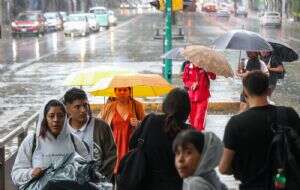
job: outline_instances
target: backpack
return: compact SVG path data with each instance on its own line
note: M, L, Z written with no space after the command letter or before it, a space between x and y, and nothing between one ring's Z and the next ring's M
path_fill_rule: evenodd
M294 189L300 186L300 137L298 133L292 127L288 126L288 119L287 112L286 108L282 107L276 107L276 121L272 125L272 130L274 134L270 149L270 154L269 161L272 160L271 165L272 169L275 170L275 174L279 172L286 177L286 189Z
M277 79L284 79L285 75L286 72L284 67L282 63L283 70L284 71L279 73L277 72L273 74L275 74ZM269 63L271 63L272 55L269 60Z
M146 139L146 134L148 133L149 127L145 127L145 121L148 119L144 119L140 127L143 129L140 138L138 139L137 146L128 152L123 158L120 162L119 168L119 172L116 178L116 182L117 184L118 190L138 190L143 189L143 183L146 178L146 171L147 173L146 167L147 169L146 156L144 150L145 145L144 143Z
M263 187L259 186L265 190L275 190L275 185L274 185L276 177L280 174L281 178L283 176L286 180L284 189L289 190L296 190L300 185L300 137L298 133L291 127L288 124L287 109L284 107L276 107L275 113L271 119L271 129L273 133L273 137L271 142L267 151L267 157L266 162L263 168L257 172L257 174L242 184L241 183L240 189L247 189L248 186L251 187L253 183L254 185L256 180L262 179L262 176L265 176Z

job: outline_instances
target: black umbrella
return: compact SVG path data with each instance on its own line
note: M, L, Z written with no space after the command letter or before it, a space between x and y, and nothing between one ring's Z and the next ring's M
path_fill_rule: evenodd
M276 55L278 57L284 62L289 62L296 61L298 59L298 55L289 45L282 42L277 41L273 39L267 39L267 40L273 48L273 50L272 54Z
M214 49L229 49L236 50L255 51L271 51L273 50L270 44L261 36L257 33L245 30L231 30L218 38L213 44Z

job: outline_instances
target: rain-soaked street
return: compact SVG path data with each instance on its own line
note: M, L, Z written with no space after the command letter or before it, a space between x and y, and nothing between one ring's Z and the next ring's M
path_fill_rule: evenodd
M63 81L68 74L85 68L98 67L105 69L124 68L140 72L161 73L162 61L160 57L162 53L162 41L153 39L156 28L161 28L164 20L161 13L148 11L145 13L134 10L124 10L117 15L119 22L115 27L84 37L65 37L62 32L49 33L39 38L29 37L1 39L0 44L0 122L0 138L39 109L40 105L51 97L60 97L68 87L63 85ZM244 27L249 30L258 32L267 37L278 39L288 43L299 53L300 43L300 24L285 23L281 29L269 28L261 28L255 15L244 18L236 18L232 16L229 20L221 20L216 17L198 13L185 13L178 15L178 23L184 27L185 39L174 41L172 46L179 47L188 44L197 44L210 45L216 38L227 30ZM287 72L285 80L280 82L274 94L274 100L277 104L292 106L300 113L300 64L296 62L284 65ZM238 52L226 51L225 53L233 68L236 69ZM230 81L238 87L233 87L236 93L235 99L239 95L240 81ZM178 74L180 62L174 62L173 73ZM225 87L215 85L214 89L221 89Z

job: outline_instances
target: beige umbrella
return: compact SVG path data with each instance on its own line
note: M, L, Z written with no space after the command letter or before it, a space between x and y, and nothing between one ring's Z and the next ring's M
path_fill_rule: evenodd
M191 45L193 46L188 46L182 50L182 54L186 59L190 61L194 64L206 70L207 71L215 73L216 75L220 75L226 77L233 77L234 73L225 56L222 54L208 47L197 45Z

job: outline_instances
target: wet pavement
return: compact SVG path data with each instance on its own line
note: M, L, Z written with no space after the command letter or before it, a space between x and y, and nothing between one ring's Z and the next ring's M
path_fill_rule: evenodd
M60 97L68 87L63 86L63 81L68 74L85 68L98 67L105 69L115 69L124 68L138 72L151 73L161 73L162 65L161 55L163 50L161 40L152 40L156 29L163 25L163 15L159 12L150 12L144 13L127 10L119 14L119 22L116 27L85 37L65 38L62 32L50 33L38 38L30 37L2 40L0 42L0 111L0 137L15 127L39 109L40 105L51 97ZM237 28L241 22L246 23L245 28L260 32L257 20L251 18L234 18L224 21L212 16L205 15L201 13L185 13L178 16L179 23L185 30L185 39L172 42L174 47L181 47L188 44L197 44L210 45L216 38L227 30ZM296 106L297 111L300 112L299 101L300 88L299 79L300 64L292 63L286 65L287 74L286 78L278 87L275 92L274 100L279 104L291 105ZM241 83L237 80L218 78L217 82L212 82L212 101L238 100ZM288 32L291 25L286 25L281 30L270 28L264 29L264 33L277 38L289 39L288 43L294 47L300 47L296 31L292 35ZM236 69L238 52L226 51L225 53L233 68ZM179 74L180 62L173 62L173 73ZM174 79L174 84L180 85L178 77Z

